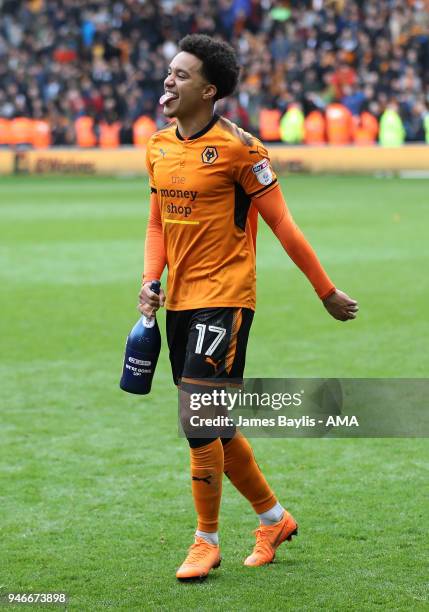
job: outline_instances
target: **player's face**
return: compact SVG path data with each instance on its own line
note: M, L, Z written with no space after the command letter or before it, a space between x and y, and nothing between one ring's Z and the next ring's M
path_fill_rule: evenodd
M183 51L174 57L168 69L168 73L164 83L165 94L160 98L160 102L163 106L163 112L168 117L182 118L192 116L201 105L206 104L208 100L212 99L216 92L216 88L208 83L201 73L202 63L197 57L189 53Z

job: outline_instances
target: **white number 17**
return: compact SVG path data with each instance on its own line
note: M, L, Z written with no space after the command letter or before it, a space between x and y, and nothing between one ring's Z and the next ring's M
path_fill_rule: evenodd
M226 329L217 326L209 325L208 330L217 334L216 338L214 340L208 348L205 354L209 356L213 354L216 349L226 334ZM206 331L207 326L204 324L196 324L196 329L198 329L198 336L195 351L196 354L201 354L204 338Z

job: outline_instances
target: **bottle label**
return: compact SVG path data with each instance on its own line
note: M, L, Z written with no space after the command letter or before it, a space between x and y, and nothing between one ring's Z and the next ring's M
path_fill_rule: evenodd
M124 365L124 371L128 372L131 376L136 377L140 377L146 374L153 374L154 366L154 360L156 364L156 362L153 355L148 354L144 355L144 360L141 354L135 351L128 351Z
M151 361L139 359L132 356L129 356L128 361L132 364L134 364L138 366L151 366Z

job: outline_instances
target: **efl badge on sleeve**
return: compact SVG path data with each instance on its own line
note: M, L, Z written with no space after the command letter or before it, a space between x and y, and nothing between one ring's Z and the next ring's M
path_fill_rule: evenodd
M271 168L268 159L264 159L252 165L252 170L256 177L259 183L265 186L269 185L273 180L273 176Z

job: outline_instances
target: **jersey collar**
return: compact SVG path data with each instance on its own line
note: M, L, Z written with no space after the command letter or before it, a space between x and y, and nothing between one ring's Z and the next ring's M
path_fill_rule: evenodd
M212 118L208 124L201 130L195 134L187 138L183 138L178 129L178 127L176 127L176 135L178 139L182 141L193 140L202 136L208 132L215 124L220 118L220 116L216 114L214 114Z

